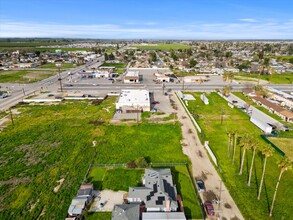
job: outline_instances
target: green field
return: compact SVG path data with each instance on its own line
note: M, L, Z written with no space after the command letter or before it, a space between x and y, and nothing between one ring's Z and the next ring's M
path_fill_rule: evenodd
M291 59L293 59L293 56L267 56L265 57L277 59L279 61L286 62L290 62Z
M117 191L119 190L128 191L129 187L140 186L142 185L142 176L144 173L144 169L137 169L115 168L109 168L93 167L90 172L87 179L89 182L94 184L95 188L102 190L107 189ZM181 195L184 206L186 216L190 219L200 219L202 216L200 208L197 201L196 195L192 186L192 183L186 167L184 166L177 166L171 168L173 179L177 189L178 193Z
M269 139L269 140L285 153L286 157L287 155L293 162L293 138L291 138L271 137L267 139Z
M126 63L106 63L106 62L102 64L101 67L106 66L116 67L116 68L115 72L119 74L125 73L124 72L124 71L127 65Z
M52 69L58 69L56 65L56 63L49 63L51 64L46 64L39 67L37 68ZM61 65L61 69L65 69L74 68L76 67L76 65L72 63L62 63Z
M0 133L1 146L0 165L0 198L1 206L0 219L36 219L42 214L42 219L64 219L71 200L75 195L83 179L95 152L95 148L92 145L92 132L96 128L90 121L102 120L106 123L111 118L114 107L115 98L109 98L99 106L93 105L89 102L65 102L58 105L47 106L37 105L33 106L25 105L18 107L18 110L23 113L14 120L15 126L10 125ZM52 191L58 185L57 181L63 178L65 179L57 194Z
M0 71L0 83L5 83L9 82L14 83L30 83L39 81L45 79L49 77L57 74L57 71L51 71L43 70L45 71L35 70L7 70L3 71Z
M165 163L166 162L189 162L188 158L182 152L180 141L182 139L180 125L178 124L161 124L143 123L138 125L110 125L103 128L103 136L100 136L101 132L99 127L97 127L97 133L96 138L100 143L97 152L98 157L95 159L95 163L103 163L107 164L118 163L126 163L132 160L135 160L140 157L145 157L150 162L158 163L159 162Z
M191 111L194 107L194 114L199 116L197 120L203 131L202 140L208 140L212 149L216 156L222 170L220 174L228 190L241 211L245 219L291 219L291 207L290 202L293 195L293 191L290 187L292 182L293 176L292 170L284 173L280 184L274 209L273 218L269 218L269 213L268 209L272 201L275 186L280 171L277 165L277 161L282 158L276 151L273 157L269 158L267 163L265 181L265 186L263 189L260 202L257 199L257 194L258 186L262 171L263 159L258 152L256 155L252 180L252 185L248 188L247 182L252 153L251 151L247 151L243 175L239 176L238 174L240 166L240 147L237 148L235 165L232 165L231 158L227 158L227 148L228 138L226 134L227 130L238 130L240 137L246 133L253 135L258 140L264 143L260 136L260 130L251 123L248 116L239 109L232 109L228 107L227 102L215 93L207 94L210 104L205 106L199 97L199 93L192 93L196 97L196 101L189 101L188 107ZM221 126L221 116L223 112L223 123Z
M159 44L155 45L144 45L146 46L138 45L134 46L135 48L145 50L160 50L164 51L172 49L174 50L183 49L189 49L190 47L190 46L182 44Z
M293 84L293 73L286 73L278 74L266 75L252 74L244 73L240 73L240 74L235 76L236 79L243 80L247 79L249 81L253 81L257 82L259 80L257 79L265 80L271 83L276 84Z
M14 127L10 124L0 134L1 146L0 163L0 200L1 206L0 219L36 219L40 218L47 219L63 219L66 215L71 200L75 195L81 183L92 160L96 163L125 163L143 156L149 162L180 162L189 163L188 158L182 152L180 141L182 137L179 123L175 124L156 124L146 123L127 125L108 125L114 110L115 98L109 98L99 105L95 105L88 101L70 102L63 102L57 105L21 105L17 107L21 114L14 116ZM109 188L115 190L125 190L129 187L140 183L136 181L140 179L142 170L96 170L92 168L87 180L93 182L98 189ZM194 192L183 179L181 190L186 207L197 207L197 202L193 194ZM54 194L53 189L58 185L57 181L64 178L64 182L58 192ZM108 212L107 214L93 214L90 218L110 216ZM187 178L185 171L178 170L182 175L182 179ZM196 208L191 208L191 215L197 216L198 211L192 212ZM97 140L97 147L92 146L92 140ZM117 178L126 180L117 182Z

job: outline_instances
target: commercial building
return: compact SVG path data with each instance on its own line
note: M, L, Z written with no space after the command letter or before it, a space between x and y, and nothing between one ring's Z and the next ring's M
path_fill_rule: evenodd
M116 109L126 113L135 112L139 112L150 111L150 98L149 91L147 90L122 90L120 95L116 104Z
M139 71L129 71L125 73L123 79L124 77L124 83L139 83Z

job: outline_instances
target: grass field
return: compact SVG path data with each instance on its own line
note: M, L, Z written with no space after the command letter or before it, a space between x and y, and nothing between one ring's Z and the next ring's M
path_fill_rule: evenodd
M190 47L190 46L182 44L159 44L155 45L144 45L146 46L138 45L134 46L135 48L145 50L160 50L164 51L172 49L174 50L183 49L189 49Z
M227 158L227 148L228 138L226 132L228 130L238 130L240 136L246 133L254 135L256 140L263 141L260 137L260 130L251 123L248 116L239 109L232 109L228 107L227 102L215 93L207 94L210 104L205 106L200 98L198 93L192 93L196 97L196 101L189 101L189 109L195 108L194 114L200 116L197 120L203 131L202 140L208 140L212 149L216 156L223 172L220 175L231 195L241 211L245 219L291 219L291 208L290 201L293 196L293 192L290 187L293 178L293 174L292 170L284 173L280 184L274 209L273 218L269 218L268 214L268 210L272 201L275 186L280 171L277 165L277 161L282 158L276 151L273 157L269 158L267 164L265 180L265 186L263 189L260 202L257 199L257 191L262 171L263 159L258 152L255 159L254 170L252 180L252 185L248 188L247 182L252 153L251 151L247 151L243 175L239 177L240 159L241 155L239 147L237 148L235 165L233 166L231 162L231 158ZM221 119L222 111L224 116L223 124L221 126Z
M15 126L10 125L0 133L1 146L0 163L0 200L1 206L0 219L36 219L42 215L42 219L63 219L66 215L71 200L76 194L95 152L95 148L92 145L93 136L91 132L95 130L95 126L90 121L102 120L106 123L111 118L114 106L115 98L109 98L99 106L93 105L89 102L65 102L58 105L46 106L33 106L25 105L17 108L23 113L14 119ZM59 184L55 181L62 179L61 178L65 179L59 191L54 194L53 189Z
M189 162L187 156L183 155L180 143L181 137L181 130L179 124L161 124L143 123L138 125L120 125L118 126L110 125L104 128L102 133L106 135L100 136L101 130L98 126L96 138L100 143L97 152L98 157L95 159L95 163L104 163L108 164L115 163L126 163L132 160L135 160L140 157L145 157L150 162L158 163L159 162Z
M93 183L95 187L101 190L108 189L116 191L121 190L128 191L129 187L140 186L142 185L142 176L144 173L144 169L137 169L115 168L109 168L93 167L90 172L87 179L89 182ZM173 179L176 186L178 192L181 196L183 201L185 214L190 219L198 219L202 217L201 211L197 201L196 195L193 188L187 168L184 166L177 166L171 168Z
M258 81L258 79L265 80L271 83L278 84L292 84L293 82L293 73L274 74L270 75L249 74L247 74L249 73L240 73L240 74L235 76L237 80L237 76L239 80L244 80L247 78L248 81ZM249 80L252 78L254 80Z
M273 137L268 138L269 140L284 152L286 156L288 156L293 162L293 138L285 138L277 137L279 138Z
M51 64L46 64L39 67L37 68L52 69L58 69L55 63L49 63ZM61 65L61 69L66 69L73 68L77 67L72 63L62 63Z
M104 66L109 66L116 67L116 68L115 72L119 74L125 73L124 72L125 67L126 69L127 64L125 63L106 63L106 62L102 64L101 67Z
M266 56L269 58L273 58L279 60L277 61L289 62L291 58L292 60L293 56Z
M5 71L0 71L0 82L3 83L11 82L18 83L30 83L42 80L49 77L54 75L57 74L57 71L49 71L43 70L45 71L33 70L9 70Z

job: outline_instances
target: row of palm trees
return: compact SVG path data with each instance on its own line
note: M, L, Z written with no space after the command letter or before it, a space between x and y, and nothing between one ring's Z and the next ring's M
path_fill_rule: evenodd
M242 175L245 158L246 151L252 149L252 159L250 165L249 175L247 185L250 186L256 152L257 152L259 149L264 157L264 161L262 174L258 192L258 200L260 200L262 188L264 180L267 161L267 159L273 155L274 150L270 144L262 144L256 139L258 138L253 137L248 134L245 134L240 138L239 145L242 149L241 165L239 171L239 175ZM272 203L271 206L269 215L272 216L275 201L277 192L282 175L286 171L292 168L292 161L288 157L284 156L278 163L278 165L281 169L279 177L276 185ZM231 131L227 131L228 141L227 156L230 157L232 148L233 149L232 160L233 166L235 162L235 157L237 146L237 142L239 135L237 130Z

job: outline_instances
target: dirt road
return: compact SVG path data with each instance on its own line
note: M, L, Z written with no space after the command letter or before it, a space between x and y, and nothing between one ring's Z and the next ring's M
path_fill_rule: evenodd
M178 108L177 112L179 120L181 124L183 139L183 152L188 156L192 163L192 170L194 178L198 178L204 180L206 188L206 192L200 193L203 203L207 200L219 200L221 178L219 176L216 170L209 159L207 153L204 148L199 139L195 128L180 102L173 92L173 100L175 101ZM220 204L213 204L216 212L216 216L219 217L218 219L233 219L233 220L240 219L244 219L238 208L224 185L223 183L221 189L221 200ZM210 219L217 219L216 217Z

